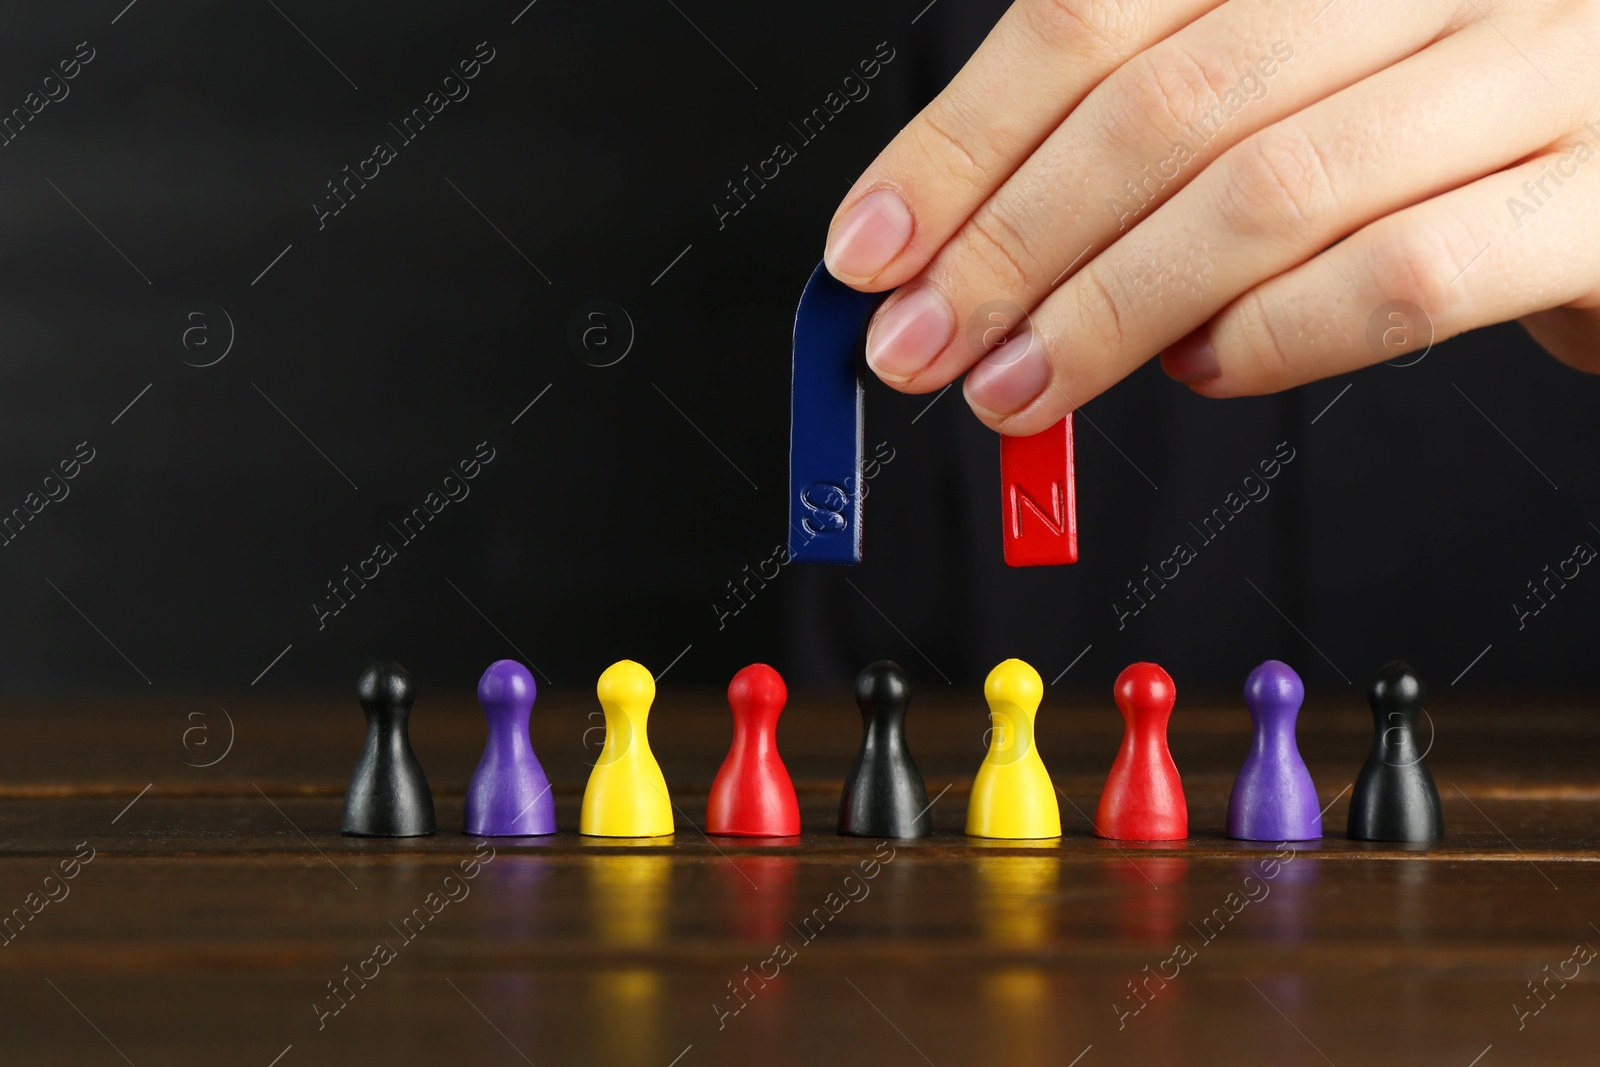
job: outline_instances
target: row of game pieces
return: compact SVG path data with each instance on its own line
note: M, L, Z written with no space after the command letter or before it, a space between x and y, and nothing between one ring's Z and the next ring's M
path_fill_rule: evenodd
M1303 682L1287 664L1269 660L1251 672L1243 690L1253 725L1253 743L1232 789L1227 820L1228 837L1254 841L1301 841L1323 836L1318 794L1298 749L1295 726L1304 695ZM1182 782L1168 747L1167 728L1177 695L1172 678L1155 663L1133 663L1118 676L1113 692L1124 721L1123 738L1100 798L1093 829L1112 840L1166 841L1187 838L1188 818ZM1037 671L1022 660L1008 659L990 671L984 690L991 718L987 753L971 788L965 833L992 839L1049 839L1062 834L1056 792L1034 741L1034 720L1045 689ZM1368 691L1375 722L1374 744L1353 787L1347 837L1360 840L1431 841L1444 836L1439 796L1414 735L1424 687L1405 663L1384 666ZM793 784L777 749L776 728L788 694L783 679L770 665L755 664L738 671L727 690L734 726L731 746L709 793L704 832L728 836L791 837L800 834L799 807ZM656 690L647 669L626 659L605 670L597 686L607 733L584 793L579 833L612 837L652 837L674 833L674 812L667 785L648 743L647 718ZM896 663L880 660L861 671L855 689L865 728L860 751L845 778L837 830L844 835L909 838L931 834L931 801L906 741L905 720L910 700L910 676ZM488 721L488 742L466 793L464 833L477 836L538 836L557 832L551 785L532 748L528 726L537 688L529 670L517 661L500 660L485 670L477 691ZM409 743L407 726L414 693L408 674L396 663L370 665L358 685L369 728L346 795L342 830L351 835L417 837L437 830L431 791Z

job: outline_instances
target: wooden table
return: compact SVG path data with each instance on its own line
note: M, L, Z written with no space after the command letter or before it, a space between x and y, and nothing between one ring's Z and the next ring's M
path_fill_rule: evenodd
M1064 839L1043 845L971 841L959 833L987 719L975 696L923 693L911 708L911 742L936 800L932 839L883 843L832 834L840 781L860 734L849 700L797 696L779 736L802 798L806 835L777 843L704 838L696 829L730 729L719 695L664 694L652 715L652 740L681 813L676 837L643 841L588 840L574 833L586 767L602 737L594 704L556 694L535 707L533 742L556 787L560 835L481 844L460 834L462 795L483 741L482 714L467 700L422 699L412 740L434 786L442 832L401 842L341 837L341 794L363 732L355 701L167 701L16 705L0 714L0 909L16 909L0 949L0 1062L7 1064L609 1064L1133 1064L1503 1064L1596 1062L1599 966L1579 962L1600 945L1600 719L1590 707L1541 699L1429 706L1439 732L1428 758L1443 798L1449 840L1427 850L1344 840L1349 786L1370 743L1370 716L1353 691L1308 701L1300 742L1328 809L1326 840L1282 849L1222 837L1228 789L1248 741L1242 707L1179 701L1171 743L1187 787L1193 837L1167 847L1115 845L1092 837L1088 822L1120 733L1110 704L1046 702L1037 737L1062 798Z

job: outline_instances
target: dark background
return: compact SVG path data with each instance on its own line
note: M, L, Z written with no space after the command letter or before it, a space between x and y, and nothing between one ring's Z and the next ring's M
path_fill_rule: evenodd
M893 449L867 500L866 563L853 571L789 568L718 627L727 584L768 558L785 533L788 354L793 311L834 207L855 176L973 49L1002 6L955 0L756 7L699 0L457 5L110 2L0 8L0 113L15 107L85 40L97 55L0 155L3 237L0 512L16 507L84 440L96 459L0 553L0 689L11 696L87 692L348 690L369 656L405 661L426 690L468 688L495 657L530 658L544 685L583 691L612 660L634 657L675 683L722 683L747 661L772 661L796 684L840 684L871 658L898 658L922 685L975 684L1003 656L1026 657L1047 679L1106 695L1117 669L1139 658L1162 662L1182 686L1235 688L1260 659L1284 657L1316 687L1361 686L1384 659L1410 657L1439 693L1479 657L1458 688L1592 690L1598 577L1585 571L1521 631L1511 603L1581 540L1600 545L1594 457L1600 384L1549 360L1513 325L1451 341L1408 368L1379 367L1275 397L1208 402L1147 366L1085 408L1076 425L1081 562L1069 569L1008 571L1000 561L997 445L954 390L935 403L870 386L868 443ZM496 459L322 630L311 605L343 568L367 557L384 522L418 503L485 440ZM1111 604L1283 441L1296 451L1264 502L1252 505L1121 630ZM738 215L719 227L712 203L885 40L896 52L863 102L852 104ZM623 307L636 335L625 360L603 368L568 340L575 312L594 299ZM484 40L495 59L408 145L390 129ZM311 205L382 139L399 155L321 230Z

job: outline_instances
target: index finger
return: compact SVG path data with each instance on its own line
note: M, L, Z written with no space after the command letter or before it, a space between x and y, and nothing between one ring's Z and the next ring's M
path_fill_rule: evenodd
M831 273L842 282L867 292L896 287L919 273L967 219L1010 176L1100 81L1130 58L1222 3L1218 0L1016 0L952 82L899 133L854 184L831 220L824 258Z

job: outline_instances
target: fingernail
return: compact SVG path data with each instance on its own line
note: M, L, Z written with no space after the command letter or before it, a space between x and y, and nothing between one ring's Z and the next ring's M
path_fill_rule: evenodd
M1195 384L1212 380L1220 376L1220 366L1206 326L1202 326L1166 348L1161 357L1161 364L1166 374L1176 381L1188 384Z
M912 290L897 300L869 329L865 347L867 361L876 374L886 381L903 382L927 368L948 344L954 332L954 314L942 293L933 287L923 286Z
M1004 343L979 362L967 375L964 391L970 405L981 413L996 418L1003 418L1023 409L1041 394L1049 383L1051 371L1048 357L1030 329L1025 328L1006 339Z
M873 278L899 254L910 241L913 223L911 212L898 193L890 189L879 189L863 198L844 216L829 235L824 258L830 272L842 280L864 281Z

